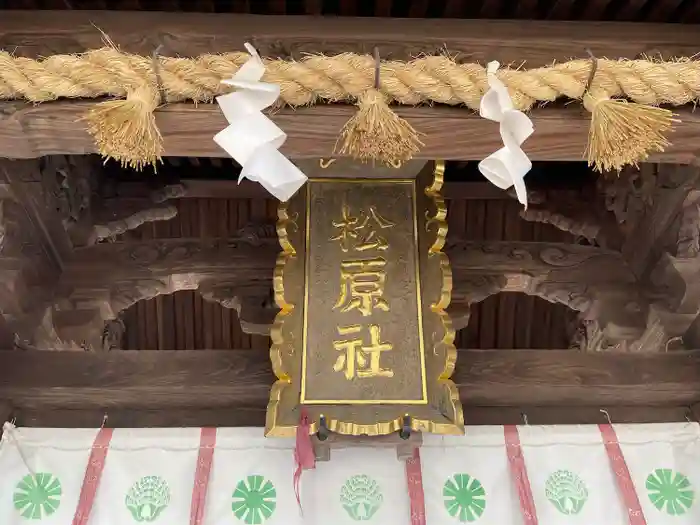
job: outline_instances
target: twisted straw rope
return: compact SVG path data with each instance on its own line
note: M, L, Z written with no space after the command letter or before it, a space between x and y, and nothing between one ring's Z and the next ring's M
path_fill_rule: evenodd
M153 100L159 100L159 87L167 102L188 101L207 102L227 90L221 81L232 76L250 56L243 53L204 55L194 58L159 57L160 87L153 69L153 58L126 54L110 46L78 55L57 55L38 60L16 57L0 51L0 100L23 99L33 102L42 102L65 98L93 98L107 95L122 98L139 91L150 93ZM478 111L481 98L488 88L485 68L478 64L459 64L447 56L427 56L409 61L385 61L381 63L381 91L392 101L405 105L428 103L463 105ZM264 80L281 85L281 101L293 107L323 102L353 101L374 85L375 62L372 56L346 53L335 56L308 56L300 61L267 60ZM588 94L597 98L624 97L640 104L651 105L667 104L677 106L695 102L700 98L700 61L689 59L666 62L643 60L609 60L601 59ZM591 69L591 60L583 59L529 70L501 69L497 75L509 89L517 110L527 110L539 102L551 102L558 98L582 99Z

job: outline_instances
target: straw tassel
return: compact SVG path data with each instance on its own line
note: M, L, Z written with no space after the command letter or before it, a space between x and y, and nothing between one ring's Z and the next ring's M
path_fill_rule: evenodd
M340 155L348 155L361 161L376 160L390 164L410 160L419 150L422 145L418 134L412 126L404 119L395 114L388 105L386 96L375 89L369 89L358 97L358 112L346 124L341 133L343 143L340 151Z
M148 165L155 166L162 156L163 152L162 136L157 126L154 112L164 99L161 79L159 53L163 45L159 45L154 51L151 57L152 75L149 75L127 92L126 100L113 100L100 103L90 110L87 115L88 131L94 138L99 152L102 156L116 160L124 167L130 167L139 171ZM110 46L114 49L117 47L107 39Z
M591 112L592 117L586 154L589 166L592 165L597 172L620 171L624 165L635 165L646 160L652 152L663 152L670 144L666 137L674 122L674 115L670 110L621 100L594 98L588 94L583 99L584 107Z
M88 124L88 131L94 138L99 153L105 157L114 159L122 165L140 170L147 165L155 165L163 153L162 136L157 126L154 111L157 105L150 90L144 89L129 94L125 100L116 100L103 102L98 104L88 112L86 119Z
M374 48L375 66L375 76L374 87L367 90L360 94L357 99L358 112L346 123L341 132L342 146L338 152L342 155L348 155L363 162L369 160L377 160L390 165L409 160L418 152L422 143L416 130L404 119L395 114L389 106L389 98L380 91L380 72L381 66L378 49Z

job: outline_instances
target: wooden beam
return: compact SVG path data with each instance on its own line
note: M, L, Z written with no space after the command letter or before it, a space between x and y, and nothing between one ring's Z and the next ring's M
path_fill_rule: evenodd
M102 353L37 351L0 352L0 397L18 408L93 409L108 410L126 407L148 409L222 408L238 406L262 409L266 407L273 378L268 353L251 350L203 351L118 351ZM454 378L465 406L593 406L604 408L608 406L687 405L700 401L700 351L646 355L624 354L589 354L568 350L460 350Z
M94 141L87 132L84 122L80 120L94 103L90 101L61 101L32 106L21 102L0 102L0 157L31 158L56 154L87 154L96 152ZM399 107L397 113L408 120L423 136L424 144L417 158L459 160L482 159L502 147L498 124L482 118L467 109L444 107ZM216 104L199 104L179 103L169 105L156 112L157 122L163 136L166 156L205 157L226 157L225 153L211 138L228 125ZM321 158L331 156L341 128L356 111L354 107L343 105L321 105L313 107L281 110L270 116L289 137L281 150L290 158ZM582 108L573 106L536 109L531 115L536 132L522 147L532 160L553 161L582 160L588 137L590 117ZM689 163L695 156L700 135L700 114L682 107L677 111L680 120L670 138L672 145L663 153L651 155L650 162Z
M115 428L166 427L212 427L265 426L265 408L230 406L211 408L206 407L190 408L175 407L164 410L135 407L100 409L89 408L73 409L38 408L21 408L13 412L18 426L72 428L95 428L101 425L107 415L106 427ZM516 407L467 406L463 408L466 425L523 425L525 417L530 425L579 424L595 424L606 423L607 419L599 407L543 406L523 405ZM606 406L605 410L613 423L654 423L685 422L691 413L688 406L670 405L666 406Z
M700 36L695 31L679 31L676 25L488 20L410 19L289 16L263 16L230 14L81 11L5 11L0 21L0 48L21 56L35 57L63 53L76 53L104 46L101 30L122 50L150 56L158 46L163 56L195 56L200 54L242 51L244 42L252 42L263 56L299 57L308 52L340 53L349 51L370 53L376 45L384 59L405 59L423 53L436 53L445 49L465 60L483 62L497 60L504 64L527 62L529 67L537 67L576 57L586 57L586 48L597 56L633 58L645 53L666 57L695 55L700 43Z
M280 249L276 238L262 240L258 246L237 238L178 238L128 242L103 243L75 249L61 276L60 283L70 288L78 287L86 283L90 286L115 284L122 281L146 280L193 272L218 278L232 277L245 281L270 281L271 272Z

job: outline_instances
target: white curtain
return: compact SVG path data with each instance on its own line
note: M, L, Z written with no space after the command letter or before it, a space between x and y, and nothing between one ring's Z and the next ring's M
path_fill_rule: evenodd
M317 464L316 470L304 472L301 482L302 515L293 490L293 440L264 438L261 428L217 429L202 525L330 525L348 525L364 522L386 525L409 525L411 521L404 464L397 459L395 450L380 448L352 448L332 451L331 462ZM113 433L88 525L123 525L143 523L166 525L189 525L193 492L200 450L200 429L116 429ZM629 525L629 518L598 426L530 426L517 428L533 502L539 525ZM469 427L463 437L425 435L421 456L427 525L523 525L521 505L508 461L503 427ZM73 521L97 429L69 429L9 428L0 444L0 525L70 525ZM696 423L614 426L645 521L649 525L700 525L700 427Z

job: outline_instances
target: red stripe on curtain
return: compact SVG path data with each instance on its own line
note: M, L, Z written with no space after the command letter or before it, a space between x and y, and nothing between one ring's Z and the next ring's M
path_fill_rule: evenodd
M411 525L426 525L425 508L425 501L422 477L422 470L419 449L415 448L412 457L405 461L406 478L410 503L410 513Z
M617 486L627 510L630 525L646 525L646 521L641 508L640 502L633 484L629 470L623 454L614 428L609 424L600 424L599 427L604 443L608 458L616 479Z
M202 428L201 431L199 452L192 495L191 508L190 525L201 525L203 522L208 487L216 442L216 428Z
M96 437L92 447L78 503L72 524L75 525L87 525L104 468L108 451L113 434L113 428L101 428Z
M522 515L525 525L538 525L538 520L531 488L523 455L517 427L514 425L505 425L504 429L506 448L511 474L515 483L519 498Z

